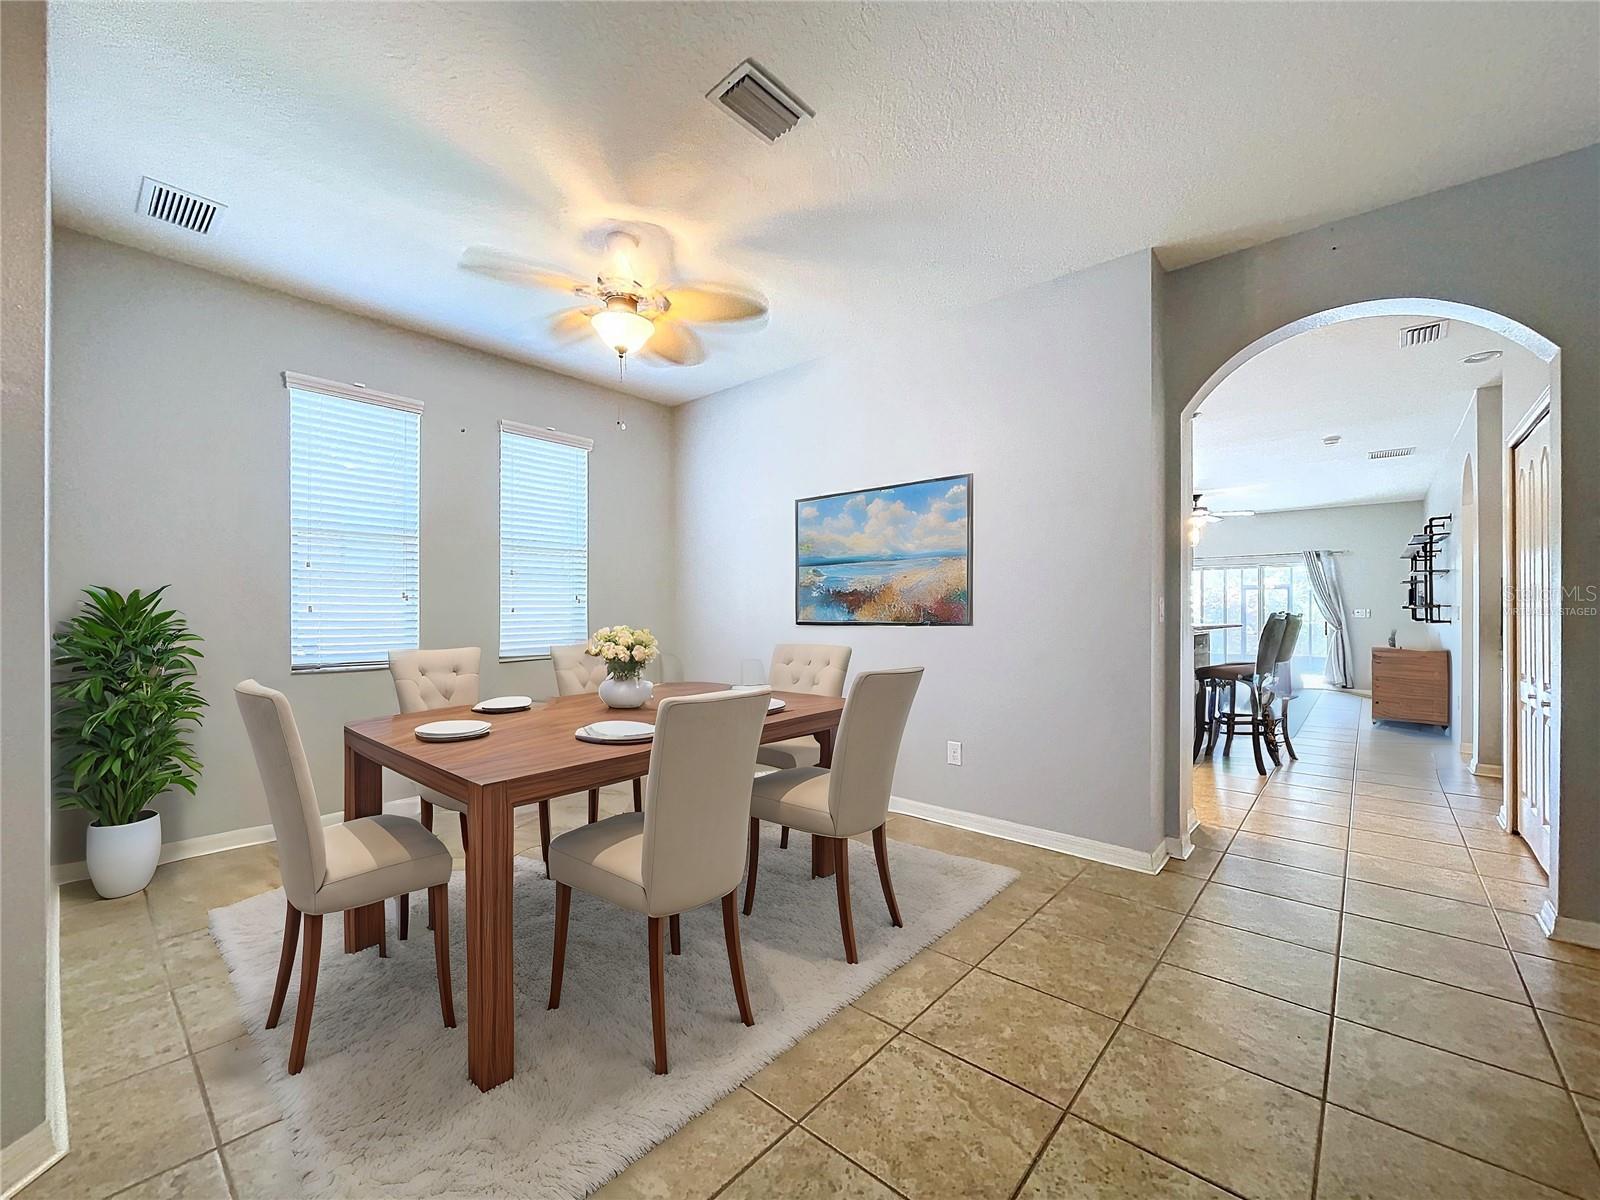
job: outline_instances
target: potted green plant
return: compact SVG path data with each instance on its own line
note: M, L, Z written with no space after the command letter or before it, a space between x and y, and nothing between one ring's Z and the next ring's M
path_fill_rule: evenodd
M147 886L157 866L162 842L159 816L148 805L174 786L193 794L201 767L187 738L199 724L206 703L194 685L200 640L177 611L160 607L165 587L123 595L109 588L85 588L86 601L55 638L55 734L58 753L58 804L85 810L95 817L87 831L87 865L94 888L104 899L131 894Z

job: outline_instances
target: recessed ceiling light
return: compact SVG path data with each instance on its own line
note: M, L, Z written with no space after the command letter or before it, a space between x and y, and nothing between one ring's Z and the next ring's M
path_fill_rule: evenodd
M1503 352L1499 350L1488 350L1475 353L1464 358L1463 362L1469 364L1477 364L1493 360L1501 357Z

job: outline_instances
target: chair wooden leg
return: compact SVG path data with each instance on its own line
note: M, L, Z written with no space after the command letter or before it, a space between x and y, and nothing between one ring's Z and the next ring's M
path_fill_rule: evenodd
M554 944L552 956L550 990L547 1008L553 1010L559 1007L563 979L569 917L570 913L572 889L568 884L558 883L556 887L556 898Z
M847 962L854 964L858 962L857 950L853 922L849 884L848 856L849 838L835 839L835 874L841 931L845 948Z
M666 1043L665 998L664 994L665 968L663 949L663 918L652 916L648 918L648 942L652 1032L654 1049L654 1070L657 1075L665 1075L668 1071Z
M290 903L286 903L286 915L280 960L271 1003L265 1027L272 1030L278 1024L292 971L301 925L301 913Z
M379 911L382 916L378 946L380 958L388 958L389 952L387 934L387 908L380 904Z
M781 826L780 841L780 849L787 849L789 841L789 827L785 826Z
M434 941L436 968L442 1018L446 1028L455 1028L456 1022L453 1005L453 991L451 978L449 944L448 884L439 884L428 888L428 909L434 932Z
M632 782L633 808L636 813L642 812L642 779L637 777Z
M599 800L600 794L599 789L588 789L588 804L587 817L588 823L595 823L599 818Z
M887 853L886 826L881 825L873 831L873 845L880 881L892 922L895 927L903 927L903 922L892 885Z
M678 914L672 914L669 919L670 953L675 956L681 956L681 943L680 918Z
M1262 755L1262 733L1263 719L1259 703L1259 698L1255 688L1247 685L1251 703L1251 713L1250 732L1252 749L1256 766L1259 774L1264 776L1268 774Z
M1235 733L1235 727L1237 708L1236 684L1230 681L1228 685L1228 693L1229 701L1226 716L1226 728L1227 734L1223 752L1225 758L1230 755Z
M539 813L539 829L542 860L548 863L551 834L550 829L549 801L540 801L538 805Z
M305 914L300 987L288 1065L288 1074L297 1074L303 1069L311 1023L319 969L323 919L321 915Z
M1291 760L1298 761L1298 756L1292 744L1290 734L1289 709L1289 701L1286 699L1281 702L1281 735L1284 746Z
M397 906L397 913L398 935L399 940L404 941L408 939L409 925L409 894L402 894L396 898Z
M759 861L760 829L759 819L751 817L749 828L749 841L746 890L743 908L744 915L749 916L753 911L753 902Z
M1192 759L1197 760L1200 756L1203 745L1205 728L1204 716L1205 704L1205 687L1202 681L1196 680L1195 686L1193 724L1194 728Z
M465 812L458 813L460 832L464 855L468 847L469 843L468 823L467 816Z
M1207 689L1208 693L1207 710L1208 739L1206 753L1209 758L1215 753L1223 722L1223 715L1221 707L1221 687L1214 683L1209 683Z
M735 994L741 1019L746 1026L753 1026L754 1019L745 976L736 904L737 892L736 888L722 897L722 910L726 947Z
M422 800L420 804L421 822L425 829L431 832L434 828L434 806L428 801Z

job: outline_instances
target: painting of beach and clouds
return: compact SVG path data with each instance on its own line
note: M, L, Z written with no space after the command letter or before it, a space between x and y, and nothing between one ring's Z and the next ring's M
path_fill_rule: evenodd
M796 618L797 624L970 625L970 507L971 475L962 475L804 499L796 502Z

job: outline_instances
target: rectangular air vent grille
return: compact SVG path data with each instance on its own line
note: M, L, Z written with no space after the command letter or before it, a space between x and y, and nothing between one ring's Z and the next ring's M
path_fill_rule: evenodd
M812 110L752 61L746 60L708 93L707 97L764 140L773 142L797 126L802 120L815 115Z
M1400 333L1400 348L1406 348L1428 344L1442 340L1447 336L1449 321L1443 320L1404 329Z
M1415 453L1417 447L1404 447L1369 451L1368 457L1372 460L1376 460L1406 457Z
M226 206L217 202L177 188L146 176L142 183L139 201L139 211L144 215L199 234L208 233L217 217Z

